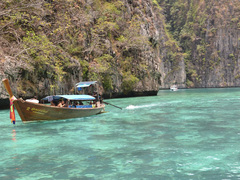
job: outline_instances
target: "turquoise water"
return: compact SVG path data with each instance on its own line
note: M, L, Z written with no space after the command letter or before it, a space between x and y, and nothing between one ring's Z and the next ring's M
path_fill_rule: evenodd
M123 107L123 111L108 105L106 109L107 113L95 116L70 120L23 124L17 114L16 126L11 124L9 118L9 110L0 110L0 116L1 141L0 152L0 179L6 180L19 179L29 180L36 179L46 180L55 179L95 179L99 180L112 179L131 179L173 180L177 179L186 180L190 179L201 180L240 179L240 87L230 89L200 89L180 90L176 92L160 91L158 96L105 100L108 102Z

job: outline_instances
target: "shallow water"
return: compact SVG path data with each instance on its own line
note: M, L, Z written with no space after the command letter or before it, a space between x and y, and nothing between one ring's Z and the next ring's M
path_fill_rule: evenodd
M180 90L175 92L167 91L160 91L158 96L105 100L108 102L123 107L123 111L108 105L106 109L107 113L95 116L69 120L23 124L17 114L16 126L11 124L9 118L9 110L0 110L0 117L1 141L0 152L0 180L25 179L109 179L161 179L165 180L186 179L201 180L240 179L240 88L234 88L230 89L198 89Z

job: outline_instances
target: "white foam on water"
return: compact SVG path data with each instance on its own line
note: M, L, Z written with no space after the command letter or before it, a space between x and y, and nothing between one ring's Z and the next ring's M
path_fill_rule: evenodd
M125 108L127 109L133 109L146 108L155 106L159 106L159 104L149 104L147 105L138 105L140 106L130 105Z

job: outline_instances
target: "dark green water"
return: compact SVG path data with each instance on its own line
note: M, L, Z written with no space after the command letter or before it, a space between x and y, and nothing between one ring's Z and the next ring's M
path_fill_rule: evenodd
M10 123L8 110L0 110L0 117L1 141L0 152L0 180L25 179L92 179L105 180L124 179L181 180L201 180L240 179L240 88L231 89L204 89L180 90L176 92L160 91L158 96L130 98L107 100L107 102L123 107L123 111L107 105L107 113L90 117L71 120L23 124L18 115L16 125Z

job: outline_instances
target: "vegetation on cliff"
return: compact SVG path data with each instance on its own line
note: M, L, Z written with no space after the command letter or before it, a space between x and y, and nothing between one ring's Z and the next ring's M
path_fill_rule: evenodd
M182 87L216 87L235 86L240 85L239 46L240 18L240 2L236 0L231 1L225 0L218 1L212 0L118 0L111 1L103 0L5 0L0 2L0 77L6 77L17 84L13 89L21 96L37 94L41 96L51 93L65 93L75 90L70 88L75 83L81 80L98 80L101 84L101 92L106 93L123 93L127 94L132 91L157 91L160 86L167 88L172 84L178 84Z
M4 75L18 82L17 93L22 95L29 93L45 94L44 90L50 88L52 92L69 90L61 87L61 84L72 83L79 80L96 80L100 81L105 92L117 91L126 93L133 90L137 82L145 76L149 76L152 71L151 67L148 67L141 54L143 51L150 51L154 48L147 36L141 34L141 30L142 18L140 12L129 10L127 5L123 1L117 0L111 2L103 0L86 1L82 0L47 0L43 1L31 0L9 0L0 3L0 19L1 23L0 27L1 31L0 36L0 53L2 63L9 64L17 62L14 67L4 70ZM117 87L113 77L115 76L123 83Z
M159 0L159 4L164 8L164 11L168 25L167 27L175 39L183 50L185 57L187 80L187 87L213 87L240 86L239 66L238 64L239 58L239 44L240 40L238 35L240 31L240 1L236 0L231 1L225 0L218 1L212 0L180 0L176 1L168 0Z

